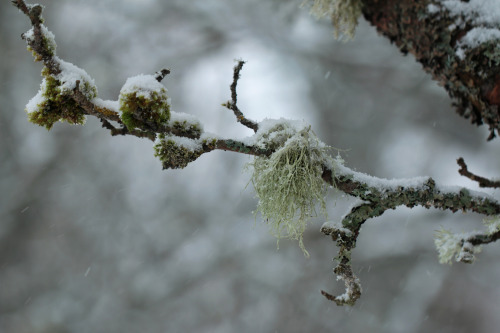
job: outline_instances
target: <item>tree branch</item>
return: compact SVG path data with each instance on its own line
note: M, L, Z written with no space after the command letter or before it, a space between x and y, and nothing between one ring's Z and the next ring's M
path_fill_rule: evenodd
M351 264L351 253L355 246L362 226L368 219L382 215L386 211L400 206L434 208L452 211L474 212L487 216L500 215L500 202L482 193L476 193L464 188L454 188L437 185L433 179L424 177L404 180L388 180L369 176L349 169L338 159L319 159L319 169L315 167L326 183L351 196L358 198L362 201L354 207L337 223L326 222L320 230L335 241L339 249L334 273L346 283L346 293L336 297L322 290L323 296L339 305L353 305L361 294L360 282L353 272ZM171 113L162 122L141 118L141 113L132 113L139 125L128 127L124 125L123 110L120 114L114 102L104 101L92 96L95 89L89 82L76 80L72 89L64 93L63 98L51 98L49 106L56 108L61 106L77 123L81 114L98 117L104 129L108 129L112 135L131 135L148 138L155 141L156 155L160 157L164 168L182 168L203 154L217 149L251 155L266 159L271 158L289 139L303 136L310 146L309 128L299 130L291 137L284 136L280 146L274 139L283 133L276 132L262 133L259 129L259 124L246 118L237 106L237 85L244 62L239 60L234 68L233 81L230 88L231 100L224 105L233 111L238 122L252 129L256 134L247 140L222 139L203 133L200 123L191 116ZM428 0L421 3L408 0L364 0L364 15L384 33L396 42L404 52L411 50L436 79L441 80L452 96L461 100L461 111L470 110L474 122L478 123L485 119L492 129L498 129L498 113L492 114L500 103L491 98L493 86L487 84L500 69L494 67L493 73L480 73L473 77L466 67L473 61L486 61L472 49L464 62L454 52L453 45L458 41L460 32L447 33L446 24L441 25L427 10ZM55 42L50 40L53 36L42 24L41 5L26 5L23 0L15 0L14 5L30 18L34 30L23 36L37 60L42 61L47 69L46 78L46 90L42 95L55 86L63 90L62 74L69 70L67 64L55 56ZM494 242L500 238L500 223L492 222L487 232L458 237L444 236L444 244L452 244L452 255L458 247L461 261L470 262L478 245ZM459 159L460 173L482 184L497 184L469 172L463 159ZM300 157L306 160L315 160L307 148L301 147ZM153 77L159 82L171 71L163 69ZM449 246L445 246L445 257L449 258ZM42 116L51 117L50 109ZM148 114L152 110L137 108ZM403 22L399 27L391 22ZM115 127L112 122L118 123L120 128ZM77 73L85 71L76 68ZM317 139L314 144L321 146ZM68 105L56 105L63 102ZM165 108L169 112L169 104ZM422 17L422 11L427 14Z
M500 22L493 26L478 23L464 15L458 16L452 13L438 1L428 0L421 1L407 0L363 0L363 13L365 18L377 28L378 32L385 36L404 53L412 53L425 70L430 73L437 82L445 88L454 101L457 113L477 125L485 123L489 126L490 132L489 141L495 137L495 131L500 131L500 115L498 111L500 104L500 53L498 47L498 40L483 41L473 48L464 44L464 37L475 28L486 29L494 29L500 34ZM461 24L457 23L462 20Z
M233 81L230 87L231 95L232 100L227 102L222 105L233 111L236 117L238 122L251 129L256 133L258 129L258 124L253 121L248 119L244 115L239 109L237 105L237 83L240 77L240 72L245 62L240 59L237 64L234 68L233 77Z
M494 181L474 174L469 171L467 166L463 158L461 156L457 161L457 162L460 167L459 171L458 171L460 175L464 176L474 181L478 182L479 186L485 188L500 188L500 181Z

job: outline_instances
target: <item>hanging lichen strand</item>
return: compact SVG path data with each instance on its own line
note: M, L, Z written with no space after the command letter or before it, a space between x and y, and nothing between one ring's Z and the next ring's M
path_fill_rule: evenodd
M316 205L319 204L322 213L326 216L325 199L327 184L322 180L323 167L330 158L327 153L330 148L320 141L310 127L304 127L298 131L293 122L281 121L267 121L276 123L267 130L259 130L256 135L268 149L276 150L271 156L256 157L251 164L253 168L252 182L259 200L257 208L269 225L271 233L279 239L283 237L298 240L300 247L308 257L308 254L303 243L303 235L308 221L311 217L316 216Z
M312 2L310 13L319 19L325 16L330 16L334 30L335 38L345 38L346 40L353 39L358 22L358 18L362 15L362 2L359 0L304 0L301 6L303 6L310 2Z

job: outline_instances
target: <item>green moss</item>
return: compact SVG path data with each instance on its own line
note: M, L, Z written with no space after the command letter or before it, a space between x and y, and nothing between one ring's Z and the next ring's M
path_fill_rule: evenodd
M199 150L193 150L185 146L176 139L187 140L191 140L184 138L179 138L171 136L160 135L160 137L154 147L155 152L155 156L159 158L162 163L163 169L175 169L184 168L191 162L197 159L203 152L201 145Z
M50 130L55 123L59 121L64 121L73 124L85 124L85 118L84 110L72 99L71 95L72 91L61 87L61 83L57 78L50 74L48 69L45 66L41 73L44 78L42 83L38 98L39 102L35 105L27 106L28 117L29 121ZM90 82L83 81L80 86L80 90L90 99L97 96L97 90Z
M143 128L149 123L158 126L166 124L170 117L170 106L168 103L168 97L165 89L158 91L144 91L139 88L135 91L124 93L120 93L119 101L120 109L122 113L121 118L123 122L128 129Z
M170 123L170 125L175 131L177 134L181 135L198 138L201 136L202 130L202 129L199 123L193 123L186 121L188 120L183 120L181 121L174 121Z
M308 255L303 243L303 235L308 221L311 217L316 216L316 204L319 203L322 213L326 216L326 209L325 198L327 187L322 178L323 166L330 158L327 153L328 148L318 140L314 133L307 128L294 134L277 150L269 157L256 157L252 164L254 171L251 179L259 199L258 209L269 224L271 233L278 238L284 237L300 241L299 245L307 257ZM274 137L285 135L286 131L276 132L270 131L267 136ZM270 145L275 145L278 141L271 141Z

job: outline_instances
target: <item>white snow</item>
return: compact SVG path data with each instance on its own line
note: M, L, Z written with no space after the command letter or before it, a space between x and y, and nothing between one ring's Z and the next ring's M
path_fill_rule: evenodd
M276 139L282 137L287 139L292 136L296 133L310 126L304 121L284 119L285 118L275 119L267 119L267 118L258 123L258 131L254 135L247 138L240 140L245 144L250 146L253 145L257 146L261 148L265 148L267 143L271 142ZM282 126L282 130L276 130L276 128L281 125Z
M464 47L475 48L481 44L491 40L500 39L500 29L481 27L477 27L472 29L459 41L458 45L456 52L457 56L461 59L465 59L465 52ZM498 5L500 6L500 1Z
M95 98L91 100L92 103L99 107L105 108L113 111L118 112L119 110L119 103L118 101L108 100L104 100L100 98Z
M434 4L429 4L427 8L428 12L432 14L436 13L440 11L440 8Z
M440 0L441 5L449 11L452 15L457 16L463 15L466 19L472 20L475 24L483 24L497 26L500 24L500 4L498 0L470 0L466 2L459 0Z
M71 63L65 61L55 56L57 63L58 61L61 71L62 71L56 78L61 81L62 84L61 87L66 90L73 90L76 86L76 81L83 79L91 83L94 83L93 79L90 76L86 71L78 67Z
M56 43L55 42L55 36L45 25L41 24L41 31L43 35L48 41L49 45L51 45L55 47ZM24 36L26 39L32 41L34 38L34 29L33 27L25 33Z
M321 227L320 230L323 229L329 229L342 233L346 234L346 235L350 236L352 235L352 231L351 230L344 227L343 226L341 222L337 221L325 221ZM343 216L340 220L341 221L343 220Z
M128 78L123 86L120 91L120 95L122 94L126 94L135 92L139 95L144 96L147 98L150 96L150 92L165 93L167 90L161 83L156 80L155 76L141 74L136 76Z
M65 61L56 56L55 55L54 60L57 61L62 72L55 77L62 83L59 87L62 91L72 91L76 86L76 81L79 80L80 82L80 89L84 94L89 93L82 90L85 82L95 87L95 83L92 77L84 70L78 67L71 63Z
M25 108L28 113L32 113L33 112L38 111L38 106L44 102L45 101L45 97L43 95L43 91L45 90L46 80L44 77L40 86L40 89L36 95L32 98L30 100L27 104Z
M191 125L196 126L202 130L200 131L203 131L203 127L201 123L197 117L193 115L181 112L175 112L171 111L170 114L169 125L173 125L175 122L191 124Z
M352 175L354 179L376 189L381 192L388 190L393 191L400 187L409 188L420 189L424 189L424 185L429 178L427 177L402 178L398 179L390 179L380 178L365 174L360 172L354 171L346 167L340 163L336 164L335 171L337 175Z
M496 0L471 0L467 2L456 0L439 0L439 4L453 16L456 16L456 26L452 27L463 26L464 21L472 22L476 26L471 30L461 39L457 45L456 54L460 59L464 59L466 49L476 47L482 43L489 41L500 39L500 1ZM436 5L430 4L428 8L429 13L435 13L439 10Z
M198 151L202 149L203 148L201 143L200 142L200 141L187 138L183 137L180 137L172 135L166 135L164 140L170 140L174 141L176 145L180 146L187 149L191 151Z

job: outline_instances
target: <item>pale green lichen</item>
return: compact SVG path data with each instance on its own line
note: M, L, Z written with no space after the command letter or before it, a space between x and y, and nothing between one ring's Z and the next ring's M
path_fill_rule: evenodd
M473 234L455 234L448 230L442 228L436 232L435 243L439 256L439 262L442 264L452 264L453 259L458 262L471 263L475 262L475 255L481 252L481 246L471 244L467 239Z
M487 228L487 234L490 235L491 235L500 231L500 217L498 216L494 216L492 217L488 217L483 219L483 223Z
M308 127L294 133L290 131L290 127L285 124L277 124L264 134L260 134L260 141L269 140L266 146L273 147L279 144L279 148L269 157L262 156L257 158L250 164L253 168L252 182L259 200L257 208L269 225L271 233L279 239L283 237L299 241L299 246L307 257L308 255L303 243L303 234L310 218L316 216L316 207L318 203L322 212L326 217L326 207L325 198L327 186L322 177L324 164L333 165L333 160L328 156L329 147L325 146Z
M167 95L167 91L156 79L153 75L140 75L135 77L129 78L120 91L119 100L119 106L121 113L121 119L125 126L130 130L137 128L148 129L152 126L158 126L165 125L168 121L170 117L170 108L169 99Z
M451 264L454 257L460 252L461 248L460 241L460 237L453 233L448 230L442 228L436 232L435 241L435 245L438 251L439 257L439 262L442 264Z
M304 0L302 6L313 1L310 11L315 17L320 18L326 16L330 16L334 29L335 36L337 39L343 35L346 39L352 39L354 36L355 30L358 23L358 19L361 15L362 4L361 0Z

